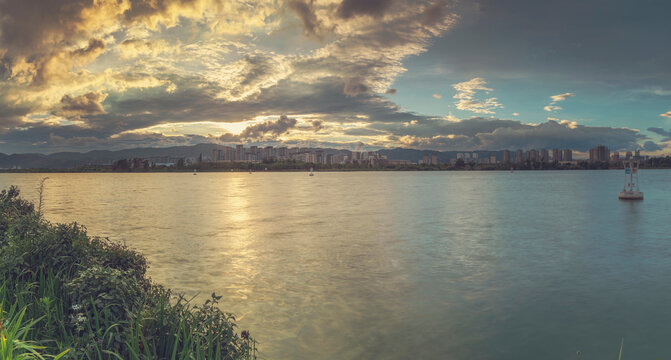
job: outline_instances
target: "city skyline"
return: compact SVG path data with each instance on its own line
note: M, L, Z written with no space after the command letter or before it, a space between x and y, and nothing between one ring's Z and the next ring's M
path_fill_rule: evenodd
M401 165L455 165L460 158L466 164L490 165L491 164L530 165L544 163L551 163L563 165L577 165L581 162L618 164L622 161L634 160L665 159L665 157L652 157L637 150L623 152L621 156L619 151L611 152L607 146L598 145L590 149L588 153L575 152L571 149L537 149L453 151L445 151L410 149L403 148L353 151L347 149L300 147L246 146L242 144L221 145L217 144L198 144L200 145L159 148L137 148L114 151L92 151L84 153L67 152L49 154L0 154L0 169L70 169L85 166L109 166L119 161L125 161L141 167L167 166L173 166L180 162L191 166L200 163L236 162L249 163L296 163L334 165L356 164L360 166L381 167Z
M0 0L0 146L1 153L113 150L140 147L163 147L204 143L341 148L352 150L411 148L442 151L467 150L572 149L583 156L599 143L614 151L637 151L654 155L668 153L671 135L671 74L666 66L671 60L671 50L664 46L669 4L654 1L591 3L572 1L556 4L519 0L501 4L490 1L399 0L237 1L195 0L50 1L31 0L19 3Z

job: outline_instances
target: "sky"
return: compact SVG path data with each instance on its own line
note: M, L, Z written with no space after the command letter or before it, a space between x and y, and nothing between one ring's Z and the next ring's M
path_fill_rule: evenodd
M491 1L401 0L0 0L0 153L112 150L139 147L158 147L204 143L324 147L349 149L408 148L440 150L481 150L567 148L582 152L601 143L614 151L640 150L652 155L666 154L671 146L671 58L669 17L671 2L659 0L567 0L560 2L525 0Z

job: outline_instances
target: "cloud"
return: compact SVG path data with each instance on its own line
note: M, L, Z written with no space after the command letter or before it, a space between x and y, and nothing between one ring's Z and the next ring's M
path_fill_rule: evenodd
M569 148L580 151L585 151L597 144L605 144L614 150L625 149L635 149L639 147L638 142L646 138L637 131L625 128L599 127L589 127L566 121L559 122L551 120L540 124L526 124L519 121L478 118L472 118L456 122L436 119L426 119L410 127L392 124L375 124L370 127L385 132L397 139L413 140L406 144L441 150L476 150L531 149Z
M519 116L519 113L515 112L511 114L514 116Z
M574 94L569 92L569 93L560 94L551 96L552 101L553 105L554 103L566 100L568 98L573 97L576 95Z
M476 92L481 91L488 92L493 91L493 89L485 87L486 81L481 78L477 77L470 80L452 85L457 92L453 97L460 100L456 103L457 109L467 111L484 114L494 114L494 109L500 108L504 107L494 97L481 100L476 100L475 98Z
M317 18L314 7L314 0L310 0L307 2L300 0L291 0L287 2L287 6L296 13L296 14L302 22L304 33L308 36L314 37L319 40L323 40L325 35L325 30L320 19Z
M440 99L443 97L439 94L433 94L432 97L436 99Z
M165 40L147 40L131 38L132 39L127 39L120 43L116 48L122 59L131 59L139 56L150 55L154 57L163 54L172 54L178 51L176 48L170 45Z
M313 130L316 132L317 132L325 128L324 123L324 121L320 120L315 120L311 122Z
M660 135L664 137L664 138L660 141L665 142L671 141L671 131L667 131L660 127L654 128L656 127L651 127L647 129L647 130L656 134Z
M646 141L643 145L643 150L650 152L659 151L659 150L663 150L663 147L659 145L652 141Z
M90 92L79 96L73 97L65 94L61 100L61 109L55 114L67 117L93 115L106 114L102 104L108 94Z
M397 89L393 88L390 88L385 91L386 94L390 94L393 95L397 93Z
M447 9L448 2L445 0L439 0L434 3L426 8L423 13L422 20L422 24L429 26L433 25L443 20L447 16L449 16Z
M241 139L239 135L235 135L230 133L226 133L218 137L217 140L223 142L228 143L235 142L239 142L242 140Z
M246 55L244 58L224 67L216 69L208 74L209 78L219 83L223 88L217 96L230 101L239 101L258 94L264 89L273 86L280 80L287 77L291 72L290 66L280 57L273 58L264 54Z
M668 112L658 115L663 117L667 117L671 118L671 111L666 111Z
M279 119L275 121L271 121L249 126L242 131L240 135L241 138L256 139L262 138L269 134L272 137L276 137L285 133L289 130L295 128L297 121L295 118L289 118L285 115L281 115Z
M394 0L368 0L364 1L358 0L343 0L338 8L337 13L340 17L346 19L357 16L364 15L375 17L382 17L386 11L390 8Z
M544 107L544 110L550 112L551 112L555 111L564 109L560 106L554 105L558 102L564 101L569 98L575 96L575 94L569 92L569 93L554 95L550 97L552 101L549 105Z
M94 137L75 137L65 138L61 136L55 135L53 133L49 135L49 140L51 144L56 146L77 147L89 146L93 144L100 143L101 139Z
M345 83L344 92L347 96L353 97L365 92L369 91L369 87L365 84L365 80L360 77L353 77L347 79Z

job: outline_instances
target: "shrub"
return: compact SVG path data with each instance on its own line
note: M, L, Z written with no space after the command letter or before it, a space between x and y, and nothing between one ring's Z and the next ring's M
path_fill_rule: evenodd
M148 267L146 259L143 255L129 248L125 244L105 239L96 237L91 239L91 245L89 254L89 258L95 263L104 266L123 271L130 271L134 277L140 281L145 278L146 272Z
M22 308L29 325L39 324L21 333L25 338L13 344L24 344L26 349L44 349L48 353L61 353L70 348L67 357L77 359L255 359L255 343L248 333L236 334L233 316L220 310L217 305L219 298L215 295L202 306L192 306L181 295L172 300L171 291L153 283L146 277L147 261L141 254L118 242L87 236L85 227L77 224L52 224L42 219L32 204L21 199L17 188L0 191L0 304L13 304L11 309ZM26 350L23 358L40 357L39 353Z

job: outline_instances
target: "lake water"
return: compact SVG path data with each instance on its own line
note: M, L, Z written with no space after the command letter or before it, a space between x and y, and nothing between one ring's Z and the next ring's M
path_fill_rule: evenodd
M622 189L623 171L445 172L397 172L305 173L272 173L74 174L0 174L0 185L19 184L26 198L36 199L39 179L48 175L44 197L46 217L52 221L85 223L90 234L121 240L149 257L151 277L159 283L203 300L213 291L222 296L222 308L237 315L240 330L247 329L259 340L262 359L575 359L579 350L585 359L616 359L624 337L623 359L657 359L671 355L671 170L642 170L641 177L642 202L619 201L616 194Z

